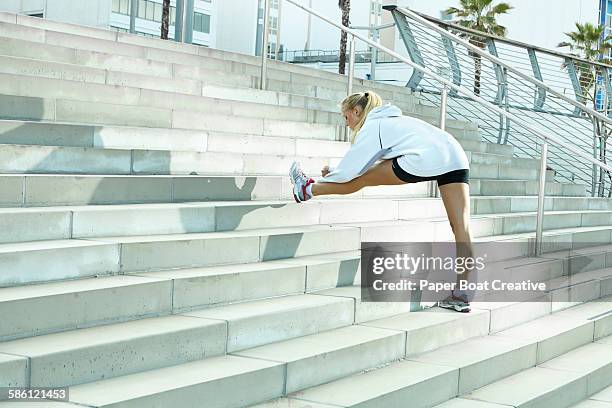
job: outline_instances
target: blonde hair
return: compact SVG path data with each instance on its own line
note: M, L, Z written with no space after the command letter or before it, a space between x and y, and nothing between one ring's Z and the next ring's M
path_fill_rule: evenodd
M341 107L342 111L350 111L359 105L363 110L359 121L353 130L351 136L351 142L353 144L368 115L371 110L382 105L382 100L380 96L374 92L370 91L359 93L355 93L346 97L341 103Z

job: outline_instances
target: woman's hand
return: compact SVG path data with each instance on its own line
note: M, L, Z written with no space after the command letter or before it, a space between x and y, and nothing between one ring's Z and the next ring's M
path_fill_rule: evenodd
M324 166L322 170L321 171L322 177L325 177L328 173L329 175L330 171L329 166Z

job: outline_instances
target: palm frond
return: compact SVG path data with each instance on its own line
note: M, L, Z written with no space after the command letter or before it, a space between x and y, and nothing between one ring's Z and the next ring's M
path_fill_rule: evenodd
M506 27L499 25L496 19L496 15L505 14L514 8L508 3L500 3L493 5L494 0L460 0L460 8L451 7L446 10L446 13L458 17L457 23L464 27L469 28L487 33L501 36L505 36L506 32Z
M511 10L515 8L514 7L507 3L500 3L491 8L491 9L488 14L495 15L509 13L507 12Z

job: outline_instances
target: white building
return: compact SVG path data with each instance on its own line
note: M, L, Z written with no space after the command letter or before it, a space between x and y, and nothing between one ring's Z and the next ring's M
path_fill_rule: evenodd
M261 55L264 12L263 5L265 0L223 0L218 2L217 17L219 23L217 27L217 48L229 51L253 55ZM274 59L281 47L281 37L279 28L283 25L281 19L283 6L281 0L270 0L269 38L269 55Z
M0 0L0 11L6 11L31 15L51 20L129 32L130 20L131 0ZM205 46L216 47L216 4L217 0L194 0L193 43ZM159 37L161 32L162 0L133 0L138 2L138 12L136 22L136 32L143 35ZM174 39L174 24L176 12L176 0L171 0L171 8L169 37Z
M194 29L193 42L201 45L248 54L260 54L263 20L263 0L194 0ZM533 44L546 48L556 48L557 44L565 39L564 33L574 30L574 22L598 22L600 0L505 0L515 7L510 13L499 18L500 23L508 27L508 38ZM59 21L125 31L129 29L130 0L0 0L0 11L9 11L33 15ZM309 18L304 11L283 0L270 0L271 6L269 32L270 54L273 58L282 49L286 51L303 49L332 51L339 49L340 31L315 17ZM369 26L393 22L389 12L382 10L382 5L393 4L414 9L436 17L441 17L441 11L451 6L458 6L458 0L351 0L351 24L355 26ZM159 36L161 25L161 0L137 0L139 9L135 30L144 35ZM337 6L337 0L300 0L303 4L308 5L325 15L340 21L341 13ZM381 32L381 44L406 56L406 51L396 29L392 28ZM172 0L171 21L173 24L176 0ZM356 48L364 51L369 47L359 41ZM169 30L170 38L174 37L174 25Z
M106 28L110 27L111 7L111 0L81 0L77 1L69 0L2 0L0 3L0 11L6 11L16 13L20 13L53 20L97 27Z

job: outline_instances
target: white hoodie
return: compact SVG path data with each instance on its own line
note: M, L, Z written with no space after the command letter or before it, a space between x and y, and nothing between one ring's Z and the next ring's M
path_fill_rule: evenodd
M347 182L363 174L378 160L398 157L398 164L408 173L418 176L433 176L460 169L469 169L469 163L466 155L462 147L452 135L426 122L416 118L404 116L399 108L393 105L388 104L371 110L358 134L354 143L336 168L318 181L340 183Z

